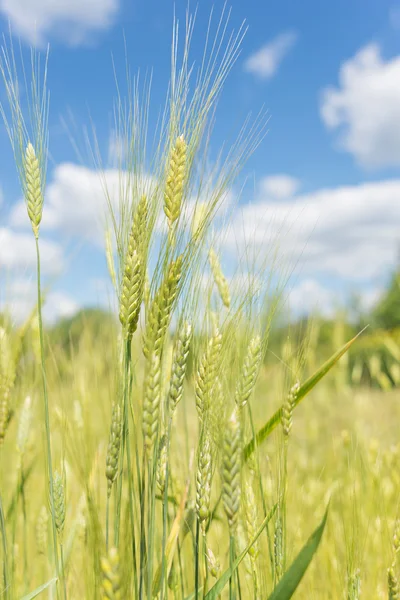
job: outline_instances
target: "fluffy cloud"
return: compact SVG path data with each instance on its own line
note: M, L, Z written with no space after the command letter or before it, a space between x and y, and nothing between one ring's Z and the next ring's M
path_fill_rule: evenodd
M382 58L379 46L372 43L362 49L352 58L341 65L339 75L339 84L337 88L331 87L324 90L320 110L323 121L329 129L339 131L339 145L354 156L361 165L373 167L400 166L400 55L386 61Z
M304 276L333 276L343 281L364 283L382 275L395 264L400 224L400 180L389 180L346 187L319 190L313 193L294 196L278 203L271 200L261 188L257 202L243 206L234 218L223 238L228 249L253 245L263 250L277 246L282 264L291 269L297 264L297 270Z
M71 236L97 242L102 239L106 214L108 209L104 187L104 183L99 172L84 167L69 163L63 163L54 170L51 180L47 187L42 225L43 231L56 230ZM118 189L120 182L120 175L118 171L110 169L104 173L104 177L111 202L116 206ZM29 226L24 203L20 202L14 209L10 218L11 225L19 227Z
M246 71L255 75L261 79L271 79L276 73L281 63L294 45L297 39L297 35L293 32L286 32L280 34L268 43L263 46L246 60L244 67Z
M41 45L45 44L50 36L57 36L69 45L73 46L87 42L88 36L93 33L101 31L110 27L114 21L119 7L119 0L0 0L0 11L10 22L16 32L30 43Z
M296 178L283 174L276 175L270 176L261 179L260 186L262 194L273 199L279 200L293 196L298 190L300 186L300 182Z
M36 258L34 238L32 233L26 233L16 232L9 228L2 227L0 230L0 270L10 271L32 272L36 267ZM44 238L40 241L41 251L41 266L43 274L52 275L58 274L61 270L63 266L63 252L61 247L57 244Z
M25 277L24 279L16 279L7 285L4 292L4 297L0 303L0 309L6 306L12 317L16 322L20 322L28 317L36 303L36 285L33 280ZM51 324L55 322L60 318L64 318L69 317L76 313L80 308L77 302L69 295L59 291L50 291L46 296L43 311L43 317L47 324Z

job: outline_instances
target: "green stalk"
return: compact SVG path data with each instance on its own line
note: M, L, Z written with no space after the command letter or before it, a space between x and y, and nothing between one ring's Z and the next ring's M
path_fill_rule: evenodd
M125 356L124 381L124 427L126 439L126 449L128 473L129 499L129 508L131 524L132 549L132 553L135 587L135 593L137 596L138 588L136 561L136 542L135 527L134 510L133 473L131 459L129 431L129 414L128 407L130 395L130 374L131 352L131 337L126 341Z
M230 564L230 569L232 570L235 559L234 538L232 534L230 536L229 552ZM235 600L234 581L232 575L229 580L229 600Z
M110 498L110 494L107 494L106 507L106 553L108 556L109 542L109 518Z
M24 485L23 472L22 457L21 460L21 467L20 471L21 483L21 496L23 515L23 544L24 566L24 573L26 592L27 592L29 587L28 572L28 555L27 532L27 525L26 502L25 492Z
M64 564L63 543L60 543L60 549L61 565L63 584L63 590L64 600L67 600L67 596L66 579L64 565Z
M167 531L168 507L168 495L169 473L169 460L170 438L172 426L172 417L169 418L167 433L167 456L166 469L165 482L163 502L163 523L162 546L162 558L161 581L161 589L160 600L163 600L164 592L164 588L165 562L165 554ZM168 415L169 409L169 403L167 402L166 410Z
M5 589L5 595L4 593L5 600L9 600L10 596L9 594L10 590L9 568L8 561L8 551L6 534L5 521L2 500L0 494L0 527L2 534L3 556L3 574Z
M199 551L200 529L200 522L198 518L196 518L196 528L195 551L195 600L199 600Z
M263 517L265 518L267 515L267 510L264 493L261 473L260 468L258 449L256 440L256 442L254 454L256 459L258 484L259 486L263 509ZM275 570L273 553L271 537L269 529L269 524L267 524L266 529L270 562L272 579L273 581L275 576L274 572ZM250 403L247 403L250 423L252 432L253 439L256 439L255 431L255 427L251 408Z
M57 540L57 535L55 519L54 490L52 459L50 432L49 405L48 398L47 383L44 350L44 338L43 333L42 310L41 279L40 254L38 235L35 235L35 240L37 263L37 287L38 321L40 348L42 378L45 421L46 445L46 459L48 470L48 476L50 492L50 504L52 520L52 526L53 548L56 576L59 580L60 573L58 557ZM58 594L58 585L57 587L57 596Z
M147 568L147 573L148 587L147 592L148 600L152 600L152 589L153 567L154 548L155 528L155 515L156 493L156 474L157 462L156 457L158 453L158 438L157 438L153 452L153 458L151 462L149 461L148 469L149 473L149 516L148 539L148 548L147 555L148 559ZM150 474L151 476L151 482L150 479Z
M140 502L141 513L140 524L140 569L139 592L139 600L143 600L143 588L144 576L145 554L146 543L145 536L145 504L146 488L145 484L146 468L145 469L146 463L145 450L143 450L142 473L141 497Z

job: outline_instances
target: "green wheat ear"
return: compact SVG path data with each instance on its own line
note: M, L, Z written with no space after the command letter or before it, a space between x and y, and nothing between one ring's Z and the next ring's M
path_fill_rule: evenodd
M111 548L107 557L103 557L101 560L102 582L101 591L101 600L121 600L121 594L120 563L117 548Z
M168 221L168 225L171 230L174 223L178 220L181 212L181 208L186 167L186 143L183 136L177 137L177 139L170 156L169 171L167 177L164 201L164 211Z
M25 154L24 170L25 172L25 191L28 215L30 220L35 237L37 238L39 234L39 227L42 218L43 202L40 165L33 146L31 143L28 143Z

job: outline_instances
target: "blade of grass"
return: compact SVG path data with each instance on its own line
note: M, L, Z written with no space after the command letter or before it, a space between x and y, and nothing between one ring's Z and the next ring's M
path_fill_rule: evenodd
M347 351L363 332L364 329L353 338L334 354L311 376L301 385L296 396L295 406L297 406L300 402L316 385L332 368ZM275 428L281 421L282 413L282 408L281 406L267 422L257 433L244 448L244 457L246 461L256 448L256 447L263 443Z
M289 600L292 596L297 588L319 546L323 534L327 519L329 507L328 505L323 518L320 524L310 537L278 584L273 593L269 596L268 600Z
M205 600L216 600L223 589L230 579L248 552L257 540L266 526L273 516L277 508L277 504L276 503L262 522L255 535L247 546L237 557L234 561L231 568L227 569L205 596ZM188 597L192 598L193 596Z
M37 597L42 592L53 584L55 584L57 580L56 576L46 583L40 586L33 591L27 595L20 599L23 600L31 600Z

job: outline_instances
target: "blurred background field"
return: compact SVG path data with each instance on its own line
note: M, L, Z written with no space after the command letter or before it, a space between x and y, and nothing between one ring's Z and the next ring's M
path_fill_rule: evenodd
M367 323L371 323L337 365L295 411L288 453L288 489L287 493L288 561L293 559L314 527L329 499L331 504L328 523L321 546L297 593L298 598L334 599L387 598L387 570L396 556L396 521L399 516L400 464L398 373L400 368L399 297L396 275L381 301L370 314L354 316L342 312L330 321L317 316L288 324L288 315L280 314L272 326L269 345L252 401L255 421L263 424L283 402L288 379L292 379L294 370L302 382ZM67 503L65 545L68 591L72 598L89 598L94 576L89 564L99 559L94 550L104 544L102 527L95 518L102 518L106 485L104 470L110 413L110 399L117 394L117 324L113 315L98 309L88 309L45 330L48 347L46 360L53 427L55 464L65 461ZM12 327L4 313L2 319L3 352L6 342L18 358L9 426L1 448L1 479L6 516L13 524L14 554L20 589L34 587L47 577L48 525L46 492L43 486L40 464L43 459L42 417L36 319L32 318L21 328ZM176 490L181 487L197 421L193 396L187 394L178 410L171 459L178 480L172 484ZM279 493L281 478L283 443L282 431L279 427L259 451L260 468L264 479L267 505L271 505ZM226 549L220 541L218 519L224 519L220 510L209 536L210 546L224 564ZM260 561L267 573L267 543L265 537L261 542ZM242 584L251 579L250 565L245 563L242 569ZM27 395L32 399L29 422L25 424ZM193 523L187 514L187 531L181 547L188 543L188 532ZM22 501L28 524L23 525L22 512L15 509ZM26 526L27 548L22 545L22 528ZM87 497L92 498L96 510L88 509ZM33 562L23 557L24 552L36 557ZM18 567L25 561L30 564L26 571ZM23 494L15 495L22 483ZM193 378L193 364L187 378Z

